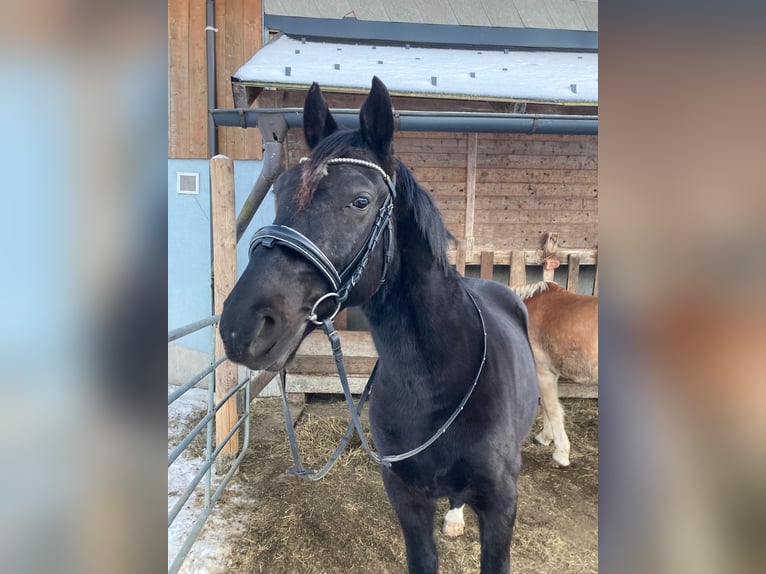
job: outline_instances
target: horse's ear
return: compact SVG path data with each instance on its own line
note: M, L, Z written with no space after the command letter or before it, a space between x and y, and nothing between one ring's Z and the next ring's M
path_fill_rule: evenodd
M327 103L322 94L318 84L314 81L309 90L304 105L303 120L304 134L307 145L310 150L314 148L320 141L334 132L338 129L337 125L329 110Z
M367 145L371 147L381 159L390 156L394 130L394 123L391 99L387 88L379 78L373 77L371 90L360 110L360 131Z

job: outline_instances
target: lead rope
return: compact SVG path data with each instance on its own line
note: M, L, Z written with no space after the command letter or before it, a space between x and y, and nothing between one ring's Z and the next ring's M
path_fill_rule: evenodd
M281 392L287 432L295 467L287 472L310 481L316 481L326 475L336 462L348 443L355 429L359 436L362 446L371 458L379 464L388 467L397 462L413 457L426 449L445 433L463 409L476 387L486 360L486 328L481 310L470 292L465 289L479 316L483 334L483 346L481 363L472 384L456 409L440 428L426 441L412 450L399 454L382 456L372 450L368 443L359 418L365 403L369 395L378 365L377 361L357 404L353 401L343 360L340 338L331 317L322 321L322 327L330 342L348 409L351 416L351 422L332 456L320 471L303 468L287 401L286 382L286 373L283 369L280 373Z

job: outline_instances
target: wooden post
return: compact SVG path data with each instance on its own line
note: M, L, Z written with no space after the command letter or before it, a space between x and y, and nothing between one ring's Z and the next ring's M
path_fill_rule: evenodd
M224 301L235 284L237 275L236 254L236 222L234 190L233 160L223 155L215 155L210 161L211 197L211 217L213 249L213 271L214 309L216 314L221 313ZM231 397L216 414L215 434L217 447L235 425L238 419L236 397ZM224 361L216 370L215 398L217 404L237 383L237 366L229 361ZM239 449L239 431L236 431L220 454L216 466L216 472L220 474L228 470ZM218 332L215 341L215 357L221 357L226 353Z
M493 277L494 252L490 251L482 251L480 255L480 275L482 279L492 279Z
M474 242L475 198L476 188L476 177L478 138L478 133L469 133L467 137L467 159L466 182L465 224L465 229L464 234L466 245L465 244L466 260L473 260Z
M456 270L461 276L465 276L466 256L466 241L462 239L458 239L457 241L456 258L455 262Z
M510 256L510 263L509 286L511 287L523 285L526 283L526 259L525 252L521 250L512 250Z
M570 254L568 258L567 290L576 293L578 288L580 265L580 256L576 254Z
M544 262L543 267L543 281L550 282L554 281L554 276L555 270L559 265L559 263L555 256L558 249L558 233L548 232L545 238L543 249Z
M596 268L594 282L593 292L593 296L598 296L598 265Z

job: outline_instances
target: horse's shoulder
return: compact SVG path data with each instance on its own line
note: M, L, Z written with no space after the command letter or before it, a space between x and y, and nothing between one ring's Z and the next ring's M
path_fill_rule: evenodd
M470 278L463 279L466 289L473 295L484 314L499 319L505 318L522 327L526 333L528 327L528 316L527 309L521 298L510 289L497 281Z

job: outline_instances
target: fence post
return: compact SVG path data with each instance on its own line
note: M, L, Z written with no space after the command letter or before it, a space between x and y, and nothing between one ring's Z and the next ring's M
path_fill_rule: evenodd
M237 272L236 257L236 221L234 187L233 160L223 155L217 155L210 159L211 199L211 217L213 248L213 270L214 314L221 314L224 300L235 284ZM236 396L234 396L216 413L215 424L216 446L220 445L221 441L230 431L238 421ZM217 404L237 383L237 366L229 361L224 361L216 371L215 399ZM216 465L216 473L221 474L226 472L235 458L239 449L239 431L237 431L220 453ZM216 325L215 350L215 357L224 356L225 351Z

